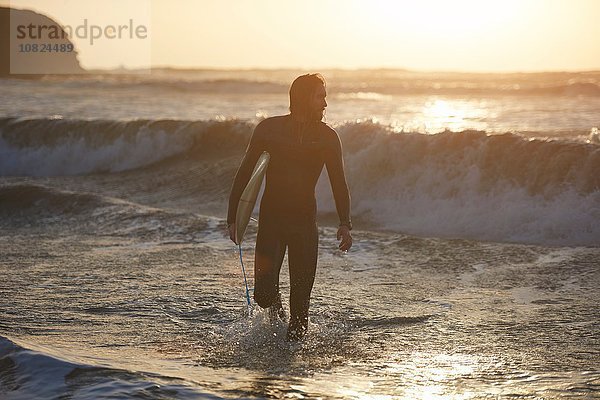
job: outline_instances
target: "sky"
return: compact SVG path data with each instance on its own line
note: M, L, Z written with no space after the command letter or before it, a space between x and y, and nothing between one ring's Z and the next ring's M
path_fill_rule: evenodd
M0 4L32 9L47 14L63 24L80 25L84 18L100 27L132 21L149 29L145 40L108 40L102 37L91 46L88 39L74 38L82 65L87 68L166 66L185 68L349 68L401 68L431 71L510 72L600 70L600 0L285 0L0 0Z

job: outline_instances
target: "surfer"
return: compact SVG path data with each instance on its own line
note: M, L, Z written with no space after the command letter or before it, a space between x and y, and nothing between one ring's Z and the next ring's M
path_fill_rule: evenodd
M266 184L260 206L258 231L255 254L255 278L254 299L261 308L269 308L270 313L285 318L279 287L279 273L287 248L290 280L290 317L287 335L288 340L297 340L303 337L308 328L308 315L310 296L315 277L318 251L318 232L316 220L316 210L315 187L322 170L326 166L340 222L337 234L340 250L347 251L352 245L350 210L350 197L344 170L341 143L337 132L322 121L327 104L325 79L319 74L306 74L295 79L290 88L290 114L265 119L256 126L245 155L235 177L230 196L227 221L230 238L237 244L235 223L237 206L243 191L261 154L266 150L270 155L270 160L266 173Z

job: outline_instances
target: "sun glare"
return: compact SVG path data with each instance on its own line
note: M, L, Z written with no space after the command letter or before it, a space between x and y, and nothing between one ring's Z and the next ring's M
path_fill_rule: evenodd
M354 12L359 12L368 19L369 28L386 31L387 34L399 34L410 31L427 36L434 40L461 41L475 41L482 39L482 35L489 35L508 25L523 13L523 3L519 0L505 0L501 2L492 2L473 0L458 0L450 1L428 0L405 2L393 2L378 0L367 2L355 0L353 6Z
M469 121L471 125L486 118L485 111L470 101L466 101L457 100L453 101L437 99L425 104L422 110L421 116L416 119L421 119L420 124L425 127L426 132L431 133L436 133L448 129L455 131L459 131L467 129ZM479 129L485 130L486 123L480 123Z
M167 0L129 0L126 7L99 9L84 5L94 0L0 0L0 4L8 3L19 8L30 8L51 16L61 23L74 26L92 15L96 25L109 25L120 19L147 20L151 40L143 43L149 45L137 52L129 46L127 51L113 51L117 41L106 41L109 46L77 44L79 61L86 67L97 68L151 64L157 66L236 68L397 68L426 71L509 72L568 70L597 70L600 64L600 53L594 39L600 36L600 27L596 17L600 11L600 0L351 0L305 0L301 2L266 0L243 1L233 0L206 1L180 0L175 7Z

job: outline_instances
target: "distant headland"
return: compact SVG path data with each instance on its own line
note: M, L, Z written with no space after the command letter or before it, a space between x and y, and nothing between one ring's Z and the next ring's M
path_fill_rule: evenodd
M44 15L31 10L24 10L5 7L0 7L0 76L25 77L34 77L49 74L79 74L87 72L80 65L74 45L65 34L51 42L54 48L66 47L73 50L68 52L37 52L29 51L26 55L25 62L20 60L16 66L13 58L13 70L11 75L11 57L19 51L31 50L32 43L20 43L21 49L14 43L11 49L11 16L14 21L21 21L38 26L46 26L61 27L60 23Z

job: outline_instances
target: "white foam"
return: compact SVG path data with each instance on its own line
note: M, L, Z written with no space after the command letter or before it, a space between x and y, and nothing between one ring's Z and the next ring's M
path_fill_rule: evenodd
M43 145L35 147L17 147L7 143L0 135L0 175L7 176L34 176L73 175L97 172L116 172L148 165L170 156L180 153L189 147L192 140L189 136L178 134L170 134L162 130L152 130L142 126L136 134L131 136L119 135L114 141L96 145L90 143L85 137L69 138L59 144L50 146Z
M600 211L598 207L600 200L600 193L594 193L584 197L569 190L552 199L545 199L541 196L530 197L523 189L507 187L505 191L487 195L480 195L472 193L460 193L453 197L443 197L429 191L398 191L397 196L390 198L380 198L378 192L360 195L355 194L355 212L369 214L374 221L383 228L421 235L475 238L485 240L551 244L556 245L598 245L600 240Z
M345 154L346 170L352 197L352 214L362 216L383 229L424 236L469 238L482 240L571 246L575 245L600 246L600 190L586 192L575 186L576 181L551 180L560 175L559 168L574 168L578 161L574 160L571 165L554 165L550 158L546 165L557 168L552 171L544 170L544 164L534 164L542 157L531 155L531 164L537 167L536 171L511 171L494 175L498 165L511 168L511 159L500 159L506 155L501 152L497 159L499 164L490 166L491 157L483 159L484 152L497 151L498 147L490 149L486 137L468 144L452 141L430 143L420 138L413 138L401 142L388 140L390 135L377 135L365 146ZM317 188L320 211L335 212L335 207L327 179L321 179ZM517 142L514 149L528 151L519 147ZM539 190L539 181L545 185ZM575 171L584 174L590 171ZM514 155L523 158L522 154Z

